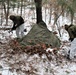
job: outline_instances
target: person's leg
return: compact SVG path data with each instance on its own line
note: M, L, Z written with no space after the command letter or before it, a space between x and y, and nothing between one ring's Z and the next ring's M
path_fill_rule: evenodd
M76 49L75 51L75 49L71 49L70 52L69 58L72 59L74 59Z
M24 35L24 25L23 23L20 27L20 32L21 38L24 37L25 33Z
M70 52L70 56L69 54L70 59L73 59L76 53L76 37L71 43Z
M17 38L20 38L20 27L17 27L16 30L16 34Z

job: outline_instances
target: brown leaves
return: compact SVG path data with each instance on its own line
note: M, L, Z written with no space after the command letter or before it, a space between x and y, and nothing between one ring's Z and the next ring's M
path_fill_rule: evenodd
M51 53L49 49L48 53L46 50L48 47L52 47L43 43L39 43L35 45L30 46L30 45L25 46L21 46L17 40L15 39L16 40L11 40L9 43L10 47L9 45L9 48L7 44L7 50L4 51L4 54L5 58L3 58L6 63L10 66L10 69L8 69L12 72L16 71L18 74L22 75L23 73L28 75L33 74L31 75L36 75L36 72L38 72L38 68L37 67L41 68L38 66L44 64L47 62L54 61L59 61L55 63L60 63L60 60L62 60L60 55L56 55L59 53L57 53L58 49L56 48L52 48L51 52L52 51ZM42 64L39 63L41 60ZM30 40L29 42L31 42ZM35 66L36 64L36 68Z
M53 34L58 34L57 31L54 31Z
M15 39L13 41L12 39L9 43L10 47L13 49L12 53L14 54L18 52L18 53L21 52L22 48L18 41Z
M26 47L26 51L25 52L30 55L38 54L41 55L46 52L45 47L44 45L40 46L41 45L35 45L33 46L28 46Z
M50 59L51 61L51 57L48 56L51 55L52 51L54 54L57 54L58 48L53 48L51 53L50 51L47 52L46 50L49 46L50 48L50 46L43 43L41 43L34 45L21 46L18 42L17 40L12 40L10 46L13 50L12 53L13 54L19 54L23 53L21 54L25 53L29 55L32 55L37 54L41 57L44 53L49 61ZM32 44L32 41L28 41L31 42Z
M10 44L10 47L14 50L10 53L14 55L16 54L27 53L25 54L32 55L37 54L41 57L44 53L46 55L49 60L50 58L48 56L48 52L47 54L46 50L48 46L47 45L43 43L30 46L21 46L18 42L17 40L12 40ZM31 41L30 40L30 42L31 42Z

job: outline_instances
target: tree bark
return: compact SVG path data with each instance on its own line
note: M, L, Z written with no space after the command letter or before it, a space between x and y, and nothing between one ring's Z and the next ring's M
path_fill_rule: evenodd
M8 25L8 21L9 11L9 1L11 0L7 0L7 6L8 4L7 8L6 19L6 25Z
M5 16L6 20L6 25L8 25L8 21L9 9L9 0L7 0L7 8L4 2L4 0L2 2L4 9Z
M36 7L36 12L37 24L42 21L42 0L34 0Z
M21 0L21 17L22 15L22 10L23 4L23 0Z

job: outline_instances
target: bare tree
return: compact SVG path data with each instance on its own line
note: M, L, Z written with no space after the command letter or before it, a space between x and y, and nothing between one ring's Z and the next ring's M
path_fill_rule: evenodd
M23 0L21 0L21 17L22 15L22 10L23 4Z
M9 9L9 0L7 0L7 8L4 2L4 0L2 2L4 9L5 16L6 20L6 25L8 25L8 21Z
M33 0L35 1L36 9L36 14L37 20L37 24L42 21L42 0Z

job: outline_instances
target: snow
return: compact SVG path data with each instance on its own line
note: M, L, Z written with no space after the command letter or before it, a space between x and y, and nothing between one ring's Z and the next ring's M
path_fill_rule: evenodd
M32 55L30 56L25 53L19 54L18 53L14 55L11 55L7 52L13 52L11 51L13 50L8 48L8 50L4 47L5 46L1 44L0 49L1 49L0 54L0 66L3 68L0 68L0 73L3 75L19 75L17 74L21 75L76 75L76 59L74 59L74 61L67 60L66 56L68 52L70 46L70 42L68 40L69 36L67 32L63 29L61 29L61 34L62 36L60 38L62 42L62 43L61 50L59 51L58 52L58 56L57 56L54 54L53 53L49 55L49 57L52 56L52 60L50 61L49 61L44 53L41 57L37 54ZM32 14L34 15L32 11L28 9L27 9L25 13L27 13L26 15L25 28L27 29L27 33L26 31L25 36L30 30L32 26L31 27L32 20L34 24L36 21L31 19ZM8 33L8 31L1 31L0 37L0 41L3 43L7 43L8 40L9 42L9 38L11 39L16 37L15 31L11 32L13 33ZM69 21L68 21L66 17L65 19L62 24L62 17L60 17L60 25L62 25L66 23L69 24ZM48 23L48 18L49 16L47 12L47 19L46 17L47 21L46 19L47 26L49 30L53 30L51 28L51 24ZM54 50L50 48L49 48L45 51L50 52L48 51L52 52ZM45 18L44 14L45 16L44 12L43 15L44 20L45 22ZM5 24L6 23L3 23L3 28ZM17 11L13 12L16 13L16 12ZM31 11L30 12L30 13L27 12ZM11 66L11 67L9 66L10 64ZM65 40L65 43L63 43L64 42ZM9 27L11 27L10 25ZM10 55L10 59L9 57ZM28 17L29 16L31 17ZM53 21L52 22L53 24ZM29 71L29 74L28 73Z

